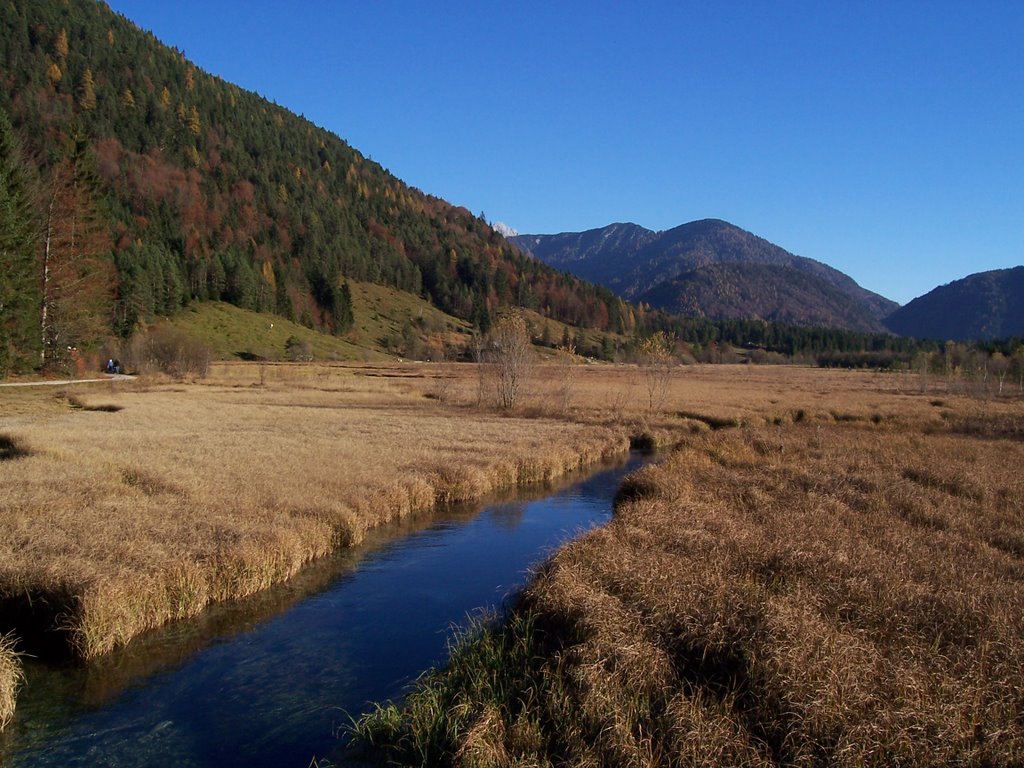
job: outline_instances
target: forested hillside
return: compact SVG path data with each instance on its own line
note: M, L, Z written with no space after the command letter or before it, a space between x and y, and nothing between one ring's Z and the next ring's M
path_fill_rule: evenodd
M784 265L735 262L707 264L660 282L639 297L640 301L688 317L706 317L716 319L733 319L752 318L807 327L844 328L864 332L884 330L870 309L839 288L811 273Z
M496 308L510 304L533 308L557 320L604 330L632 331L634 321L626 304L611 294L521 255L477 215L408 186L331 133L256 95L198 69L180 53L94 0L5 0L0 18L0 109L7 113L27 162L15 170L31 186L32 230L40 275L48 258L53 282L43 287L42 305L53 308L36 341L52 354L101 331L127 334L156 314L172 314L190 300L224 300L241 307L273 312L327 332L343 333L352 318L345 278L389 285L427 297L441 309L485 327ZM43 350L18 348L11 352L23 367Z
M960 340L986 340L1010 337L1024 337L1024 266L977 273L936 288L924 295L915 299L885 318L885 324L893 331L902 335L930 338Z

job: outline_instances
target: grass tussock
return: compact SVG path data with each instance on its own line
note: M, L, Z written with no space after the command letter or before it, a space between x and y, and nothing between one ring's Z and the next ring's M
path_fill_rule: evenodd
M456 647L449 668L426 675L402 709L381 708L355 728L364 743L383 745L403 764L503 765L1006 765L1024 762L1024 604L1019 597L1024 568L1024 446L1011 441L893 429L869 424L797 425L697 434L662 464L644 469L623 488L613 523L565 547L537 574L508 623L474 630Z
M430 671L420 679L418 687L401 709L394 705L379 706L374 713L355 724L354 731L358 739L369 748L388 748L392 756L413 764L440 765L454 758L459 765L499 765L507 763L510 755L535 751L543 744L539 723L531 720L530 701L517 698L518 692L543 685L543 632L536 623L536 615L520 610L500 625L493 616L474 620L449 646L449 663L445 671ZM457 718L447 717L453 711L461 715Z
M15 640L12 634L0 635L0 732L4 729L12 718L15 710L17 692L23 679L22 669L19 656L15 650Z

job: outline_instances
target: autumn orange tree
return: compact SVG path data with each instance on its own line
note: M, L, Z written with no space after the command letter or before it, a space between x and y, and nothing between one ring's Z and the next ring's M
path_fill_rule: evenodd
M64 156L56 163L42 185L40 249L40 271L41 297L40 316L41 361L44 368L57 369L65 367L70 350L87 347L109 333L116 282L116 275L111 258L111 243L108 229L97 205L97 186L88 158L86 141L80 137L73 137Z

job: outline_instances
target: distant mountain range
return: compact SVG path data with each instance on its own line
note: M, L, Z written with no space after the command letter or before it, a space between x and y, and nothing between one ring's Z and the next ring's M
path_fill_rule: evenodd
M936 288L895 311L884 320L886 327L900 335L950 340L980 340L1013 337L1024 337L1024 265L1012 268L977 273Z
M826 326L866 332L885 332L882 319L895 311L899 304L859 286L852 278L826 264L796 255L730 223L707 218L658 233L626 222L584 232L549 235L521 235L510 238L516 246L543 262L609 288L621 296L671 312L714 319L754 318L806 326Z

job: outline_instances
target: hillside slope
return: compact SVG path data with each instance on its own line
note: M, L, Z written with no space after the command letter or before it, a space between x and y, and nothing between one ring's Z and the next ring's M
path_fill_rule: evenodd
M1012 268L977 273L934 289L897 310L885 318L885 325L892 331L901 335L944 340L982 340L1024 335L1024 265Z
M838 327L865 332L878 332L880 325L868 308L837 287L817 276L786 265L747 263L710 263L659 283L639 296L638 300L687 317L705 317L716 320L749 318L809 327Z
M64 168L73 163L75 174L91 182L75 189L74 204L94 195L105 226L103 257L116 266L116 279L104 313L117 318L114 330L125 333L155 315L173 314L190 301L222 300L243 308L272 313L330 333L346 332L352 310L339 288L344 278L385 285L422 296L451 315L485 326L498 308L516 304L575 325L625 330L630 321L629 308L611 293L523 256L479 216L409 186L330 132L258 96L199 69L178 52L100 3L53 0L10 0L0 18L0 108L8 114L25 148L44 198L56 199Z
M781 308L780 316L830 317L841 329L883 331L879 319L896 309L895 303L861 287L849 276L823 263L795 255L768 241L727 222L715 219L704 219L656 233L633 225L615 225L582 233L565 233L557 235L521 235L512 239L513 243L541 260L608 287L623 297L633 300L642 299L669 311L691 304L692 296L674 296L670 283L654 291L657 286L700 268L726 264L788 267L789 271L773 273L776 284L787 275L801 283L781 292L795 302L799 295L805 302L829 295L833 287L852 300L842 312L830 298L831 306L794 306ZM701 315L739 317L763 316L756 306L733 305L729 315L718 315L709 307L731 303L729 299L710 290L706 279L701 294L709 303L699 308ZM720 287L727 292L735 288L741 293L756 294L757 286L729 286L723 283ZM733 277L753 277L757 271L734 268ZM813 290L808 290L807 276L819 283Z

